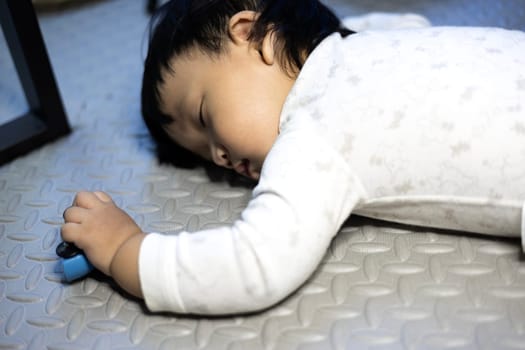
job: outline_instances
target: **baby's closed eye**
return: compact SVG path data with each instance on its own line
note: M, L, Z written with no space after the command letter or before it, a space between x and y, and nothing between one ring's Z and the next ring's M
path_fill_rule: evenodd
M204 99L202 99L201 102L199 110L199 121L202 127L205 128L206 126L205 119L204 121L203 108L203 104Z

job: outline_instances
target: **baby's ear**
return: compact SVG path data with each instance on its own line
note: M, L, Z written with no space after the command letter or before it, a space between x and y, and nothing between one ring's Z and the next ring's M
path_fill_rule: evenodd
M236 44L244 44L248 42L250 37L251 31L256 20L257 20L258 12L245 10L237 13L230 18L229 25L229 35L232 41Z
M240 11L230 18L229 25L229 35L234 44L239 45L244 45L246 44L251 45L250 38L253 27L259 15L258 12L245 10L246 11ZM265 64L272 65L274 62L274 56L275 52L274 48L275 40L274 30L268 30L263 39L259 51L260 55Z

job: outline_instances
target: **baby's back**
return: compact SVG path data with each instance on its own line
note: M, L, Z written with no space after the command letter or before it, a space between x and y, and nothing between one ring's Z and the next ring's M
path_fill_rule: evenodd
M522 206L525 201L525 33L492 28L434 27L421 29L364 32L342 39L336 36L329 37L309 58L296 85L286 108L302 108L310 111L310 121L341 154L359 177L368 194L355 211L361 214L390 220L488 233L517 234L521 231Z

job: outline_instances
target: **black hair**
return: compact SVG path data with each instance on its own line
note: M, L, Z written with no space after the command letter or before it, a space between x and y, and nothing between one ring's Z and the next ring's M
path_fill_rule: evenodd
M354 32L343 27L338 17L327 7L317 0L171 0L160 7L151 18L149 30L149 44L144 69L141 96L142 115L146 125L156 145L157 157L160 163L169 163L180 167L191 168L201 163L200 158L177 144L167 134L164 128L173 120L161 111L160 88L164 82L163 75L170 70L170 60L190 48L196 47L211 55L223 53L228 34L228 24L231 17L240 11L249 10L260 13L251 31L250 40L259 46L269 30L273 31L280 54L278 58L283 70L292 76L299 72L306 58L324 38L337 31L344 37Z

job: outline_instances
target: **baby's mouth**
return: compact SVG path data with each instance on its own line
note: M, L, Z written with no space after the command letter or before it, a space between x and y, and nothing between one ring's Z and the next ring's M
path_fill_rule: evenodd
M249 167L250 163L248 159L242 159L240 163L238 163L235 167L235 171L240 174L244 176L250 177L250 171Z
M235 166L234 170L238 173L248 178L256 180L259 177L254 174L250 168L250 161L247 159L242 159L242 161Z

